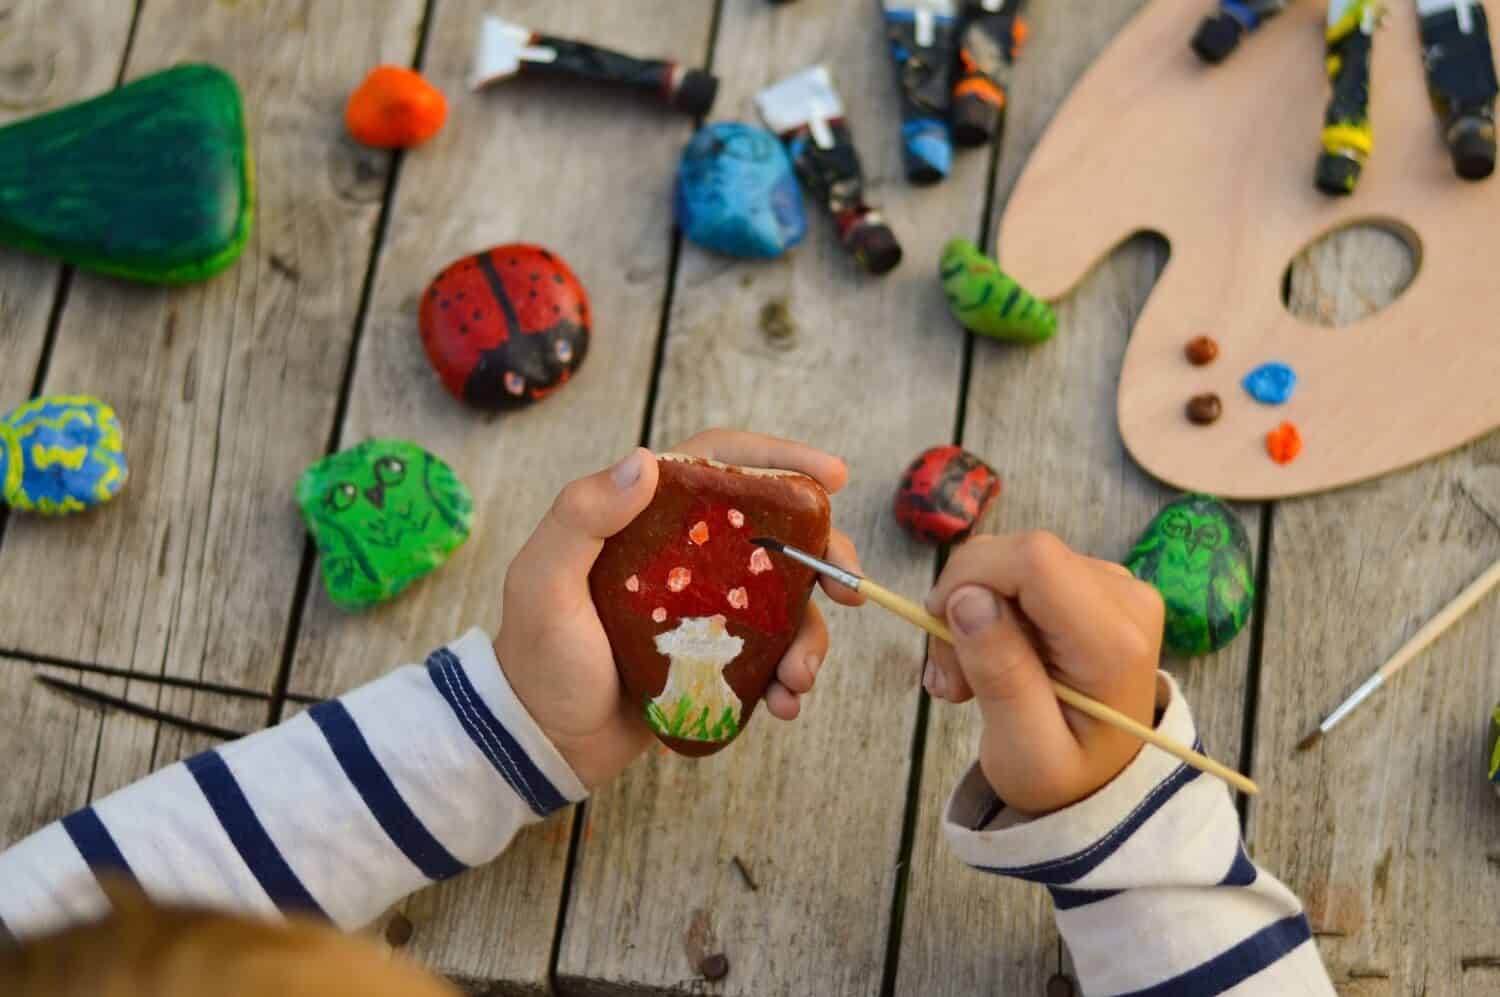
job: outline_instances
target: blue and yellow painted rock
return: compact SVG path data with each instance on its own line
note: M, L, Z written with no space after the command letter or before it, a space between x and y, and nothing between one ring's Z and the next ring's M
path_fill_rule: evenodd
M807 230L801 192L790 160L781 143L767 131L748 124L725 122L707 125L692 137L681 157L675 191L675 206L678 225L688 239L710 250L737 257L765 259L778 257L801 241Z
M0 497L12 508L52 516L78 513L111 500L122 488L128 476L121 424L111 407L93 396L44 396L24 404L0 419Z

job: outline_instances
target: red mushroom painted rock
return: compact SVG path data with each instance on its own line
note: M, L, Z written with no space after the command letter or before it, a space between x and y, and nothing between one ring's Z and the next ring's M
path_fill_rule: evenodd
M611 644L621 679L631 697L640 702L648 724L665 745L684 755L699 756L717 752L735 738L748 721L801 624L816 576L811 570L782 558L773 558L749 541L756 536L768 536L820 555L826 551L832 518L827 493L814 480L796 472L735 467L691 457L661 454L659 486L651 503L626 529L606 542L590 576L591 593Z

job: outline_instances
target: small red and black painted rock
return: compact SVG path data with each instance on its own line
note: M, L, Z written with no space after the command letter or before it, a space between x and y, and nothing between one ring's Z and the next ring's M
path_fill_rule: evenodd
M590 312L586 292L567 264L558 256L541 247L525 244L501 245L456 261L437 276L422 295L419 319L421 337L429 359L448 391L460 400L487 410L515 409L540 400L567 382L584 360L590 341Z
M895 503L895 518L919 538L934 543L952 543L966 540L1001 491L1001 480L994 470L978 457L956 445L932 447L919 456L904 473Z

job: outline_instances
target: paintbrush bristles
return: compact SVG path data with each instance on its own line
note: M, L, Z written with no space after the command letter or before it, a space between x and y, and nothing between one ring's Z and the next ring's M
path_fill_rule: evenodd
M1323 730L1320 728L1314 730L1299 741L1295 749L1298 753L1307 751L1319 742L1322 738L1324 734Z

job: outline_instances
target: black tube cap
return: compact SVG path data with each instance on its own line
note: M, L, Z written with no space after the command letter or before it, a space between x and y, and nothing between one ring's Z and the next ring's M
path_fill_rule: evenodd
M1450 132L1450 151L1455 171L1462 178L1468 180L1483 180L1493 173L1496 163L1496 143L1493 126L1475 119L1459 120Z
M672 98L673 106L694 116L707 115L716 98L719 82L715 76L701 70L691 69L686 71Z
M902 260L902 249L893 232L883 221L872 222L860 222L847 235L846 244L861 268L875 275L885 274L895 268Z
M1337 154L1324 153L1319 156L1315 174L1315 182L1318 189L1327 194L1338 196L1351 194L1357 185L1362 169L1360 161L1351 157Z
M972 148L988 144L1003 129L1004 107L971 93L958 97L953 104L951 112L951 129L953 142L958 146Z
M1237 46L1243 33L1243 26L1238 20L1228 14L1220 13L1204 18L1191 41L1192 48L1203 61L1213 64L1221 63Z

